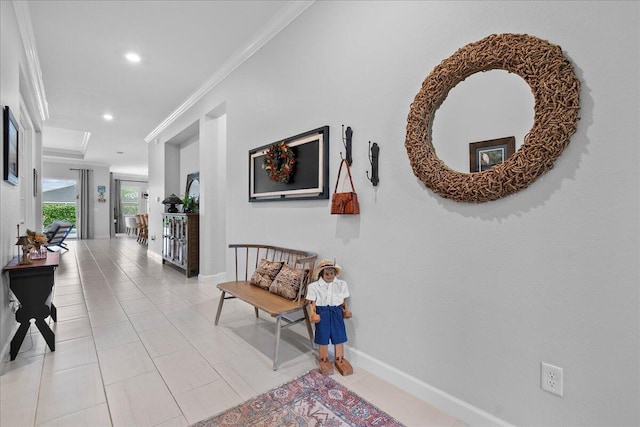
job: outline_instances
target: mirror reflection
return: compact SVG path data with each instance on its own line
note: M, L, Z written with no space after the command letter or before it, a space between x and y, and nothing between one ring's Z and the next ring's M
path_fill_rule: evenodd
M199 196L199 179L195 179L191 181L191 182L188 189L188 194L189 196L198 198Z
M188 196L199 200L199 192L200 194L199 185L199 172L195 172L187 175L185 192L185 196Z
M535 101L529 85L519 76L503 70L492 70L473 74L453 88L436 112L432 129L432 143L437 156L450 168L456 171L466 173L470 172L469 144L478 141L514 136L516 150L522 145L525 136L533 127Z

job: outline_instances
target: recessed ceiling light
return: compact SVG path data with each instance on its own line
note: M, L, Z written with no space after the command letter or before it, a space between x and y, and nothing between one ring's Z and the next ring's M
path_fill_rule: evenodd
M105 120L109 121L113 120L114 117L110 114L104 114L103 117Z
M125 55L126 59L130 61L131 62L136 63L141 61L141 59L139 55L133 52L130 52Z

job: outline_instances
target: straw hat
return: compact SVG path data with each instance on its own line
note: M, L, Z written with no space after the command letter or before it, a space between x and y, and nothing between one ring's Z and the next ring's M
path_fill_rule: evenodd
M342 270L340 266L335 263L335 261L331 261L327 259L322 259L318 264L314 272L313 277L314 280L318 280L321 271L327 268L334 268L336 272L336 277L340 276Z

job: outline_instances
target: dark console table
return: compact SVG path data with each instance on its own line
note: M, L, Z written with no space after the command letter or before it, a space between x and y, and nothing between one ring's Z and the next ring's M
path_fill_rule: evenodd
M49 253L45 259L34 259L31 264L22 265L18 264L20 257L15 257L3 268L3 272L8 272L10 281L10 288L17 298L21 306L16 312L16 320L20 325L11 342L10 349L10 355L11 361L15 359L29 328L31 319L35 319L35 324L40 331L51 351L55 351L55 334L44 320L50 315L54 321L58 321L56 309L52 301L55 269L59 264L59 253Z

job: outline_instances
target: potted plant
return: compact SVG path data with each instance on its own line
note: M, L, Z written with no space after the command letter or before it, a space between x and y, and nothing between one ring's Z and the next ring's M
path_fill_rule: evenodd
M198 198L190 195L186 194L183 199L182 203L183 207L183 212L187 213L196 212L198 211L199 207L199 202Z

